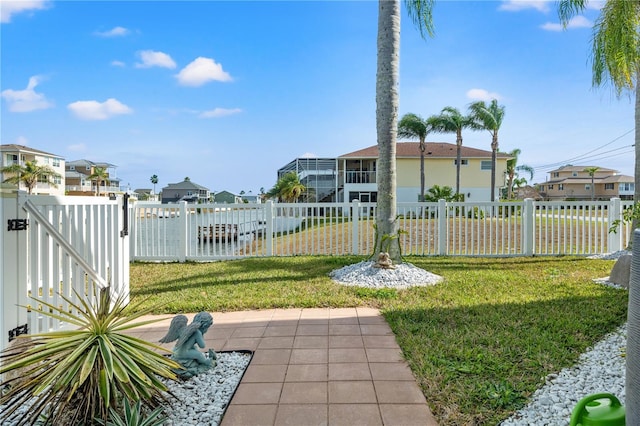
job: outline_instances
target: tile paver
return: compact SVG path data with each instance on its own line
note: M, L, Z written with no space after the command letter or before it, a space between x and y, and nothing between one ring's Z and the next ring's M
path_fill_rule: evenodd
M277 309L257 311L213 313L214 325L205 337L206 344L218 351L247 350L253 351L253 356L223 418L221 426L341 425L356 426L396 425L411 426L438 426L414 377L406 362L390 328L377 309L364 307L351 308ZM146 335L156 335L158 327L167 328L173 316L169 315L163 321L144 331Z

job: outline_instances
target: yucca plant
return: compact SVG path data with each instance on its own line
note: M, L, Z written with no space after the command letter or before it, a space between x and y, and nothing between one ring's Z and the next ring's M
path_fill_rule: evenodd
M3 392L0 396L0 424L9 419L16 421L18 425L33 424L43 415L46 419L45 424L60 425L87 425L94 423L94 418L107 419L109 408L114 407L118 399L125 398L131 401L140 401L150 409L158 408L165 400L164 392L167 388L160 378L177 379L172 369L180 369L179 365L161 353L167 351L162 347L124 333L128 330L155 322L156 320L133 322L154 309L138 309L138 304L125 313L126 304L123 295L112 300L109 287L98 290L95 303L90 303L74 291L80 303L76 304L63 295L59 295L72 307L71 311L36 299L43 307L42 314L69 323L77 329L34 334L5 350L1 356L0 374L19 371L18 375L0 383ZM30 407L26 412L18 409L25 405Z
M109 419L106 421L97 418L97 422L101 425L106 426L162 426L166 418L163 414L162 408L157 408L145 416L141 402L142 401L138 401L134 404L130 404L128 400L125 398L122 404L122 413L112 408L109 409Z

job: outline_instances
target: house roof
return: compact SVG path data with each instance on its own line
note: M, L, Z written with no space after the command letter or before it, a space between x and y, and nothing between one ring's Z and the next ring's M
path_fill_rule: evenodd
M593 180L594 184L605 183L627 183L627 182L631 183L635 182L634 177L626 175L609 175L611 176L602 177L594 176ZM568 177L566 178L560 178L554 179L541 183L541 185L558 184L591 184L591 177Z
M55 154L36 149L27 146L15 144L4 144L0 146L0 151L11 151L28 152L36 154L46 155L56 157L60 157Z
M633 176L623 175L611 175L613 176L608 176L601 181L604 183L613 183L620 182L624 183L627 182L634 183L635 181L634 177Z
M596 166L591 166L587 165L581 166L566 165L554 170L547 173L562 172L585 172L586 169L596 167L599 169L595 172L599 174L605 173L609 173L614 174L619 172L617 170Z
M203 186L197 184L191 181L184 181L177 183L173 184L169 184L165 187L163 189L171 190L174 189L176 190L181 189L193 189L209 191L209 189Z
M67 167L68 166L75 166L79 165L86 166L102 167L107 168L113 168L117 167L116 165L105 162L95 162L88 160L84 159L80 159L78 160L70 161L66 162Z
M457 147L455 144L440 142L426 142L425 158L456 158L456 153ZM420 156L419 142L398 142L396 145L396 158L416 158ZM379 154L378 146L374 145L363 149L342 155L338 158L377 158ZM492 153L489 151L463 146L461 148L461 156L467 158L490 158ZM498 153L498 158L511 158L510 154Z

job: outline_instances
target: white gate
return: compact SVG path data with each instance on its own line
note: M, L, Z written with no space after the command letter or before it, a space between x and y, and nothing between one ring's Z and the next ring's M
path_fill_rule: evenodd
M68 311L73 310L61 295L76 303L79 295L93 302L94 289L110 286L113 295L129 295L129 251L126 200L121 195L114 200L103 197L75 197L35 196L3 186L0 190L0 223L3 228L0 243L0 306L2 310L0 317L0 349L4 349L15 336L25 333L37 333L52 330L63 329L69 325L41 314L41 309L49 309L31 297Z

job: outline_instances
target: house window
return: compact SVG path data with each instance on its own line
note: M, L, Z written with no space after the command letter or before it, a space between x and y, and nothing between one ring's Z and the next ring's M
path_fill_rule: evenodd
M468 165L468 159L461 159L461 165ZM454 165L457 165L457 159L454 159Z
M634 191L634 183L621 183L619 186L620 191Z
M88 171L89 171L91 170L91 166L87 165L86 167L85 165L85 169Z
M554 172L553 174L552 172L552 177L556 178L559 177L559 172Z
M483 160L482 162L481 160L481 165L480 169L483 170L491 170L492 168L492 162L489 160Z
M576 172L572 172L572 176L575 177L579 176L578 175L578 173Z
M563 189L564 191L564 184L558 184L558 190L562 191Z
M548 189L551 190L553 190L554 186L553 183L552 185L548 185Z
M585 190L589 190L591 189L591 185L589 184L585 184Z
M55 167L59 167L61 163L61 159L59 158L54 158L52 164Z
M18 162L18 155L12 154L6 154L6 159L7 165L17 164Z
M70 165L69 168L69 170L74 171L75 171L75 165Z
M614 184L612 183L605 183L604 188L606 190L613 190L614 188Z

